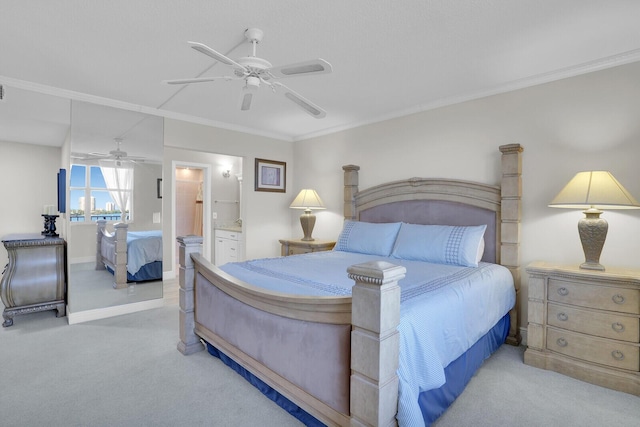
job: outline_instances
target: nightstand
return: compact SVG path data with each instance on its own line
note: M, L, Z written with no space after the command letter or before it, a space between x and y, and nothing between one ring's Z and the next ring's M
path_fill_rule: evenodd
M300 239L282 239L278 241L281 243L281 255L284 256L308 253L315 252L332 250L335 245L336 241L322 240L304 241Z
M3 327L13 326L13 318L17 315L28 314L40 311L57 310L57 317L66 317L66 278L65 274L66 266L66 242L62 238L54 237L46 237L41 234L13 234L3 237L2 241L7 251L9 261L5 268L0 282L1 288L0 296L4 307L3 316L4 320Z
M547 263L537 262L527 266L529 278L527 349L524 354L524 362L529 365L558 372L594 384L640 396L640 270L608 268L604 271L583 270L575 266L560 266Z

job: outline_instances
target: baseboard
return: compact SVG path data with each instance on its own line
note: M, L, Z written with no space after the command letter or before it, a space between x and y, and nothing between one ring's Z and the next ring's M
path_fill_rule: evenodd
M69 259L69 264L76 264L83 263L96 262L96 257L94 254L93 256L79 257L77 257Z
M69 325L123 315L150 309L162 307L164 306L164 298L157 298L151 300L134 303L115 306L72 313L67 305L67 315Z

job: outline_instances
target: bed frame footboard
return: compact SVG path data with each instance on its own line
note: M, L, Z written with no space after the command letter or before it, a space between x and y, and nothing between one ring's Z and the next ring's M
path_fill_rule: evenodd
M107 266L113 270L114 274L114 280L113 287L117 289L128 287L127 278L127 241L128 223L116 223L114 226L114 233L109 233L106 229L107 220L97 220L96 245L96 270L104 270ZM109 241L114 247L114 254L112 258L102 252L103 239Z
M180 339L177 349L185 355L205 349L201 339L205 340L307 412L328 425L347 426L396 426L398 386L397 372L399 349L400 289L397 282L404 277L405 268L384 262L375 262L356 265L349 268L348 273L355 283L351 297L306 297L287 295L261 290L231 277L199 256L201 237L178 237L180 270ZM269 340L255 339L261 336L270 336ZM303 335L292 332L305 329ZM280 332L281 337L274 337L274 331Z

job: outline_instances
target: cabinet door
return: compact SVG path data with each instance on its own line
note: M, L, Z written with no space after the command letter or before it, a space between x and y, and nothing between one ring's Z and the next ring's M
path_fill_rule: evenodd
M215 252L214 257L216 266L220 266L229 262L234 262L238 260L238 244L237 240L228 239L219 237L215 239Z
M225 243L228 239L221 238L217 237L215 240L214 255L214 263L216 266L220 266L224 264L226 259L225 254Z

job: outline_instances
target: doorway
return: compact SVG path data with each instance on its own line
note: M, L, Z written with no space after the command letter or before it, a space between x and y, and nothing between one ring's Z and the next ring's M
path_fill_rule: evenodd
M211 210L210 189L211 165L205 164L172 161L172 192L175 196L172 206L172 234L173 240L172 250L173 270L177 276L178 268L178 246L176 240L177 236L194 235L203 236L202 256L207 260L211 261Z

